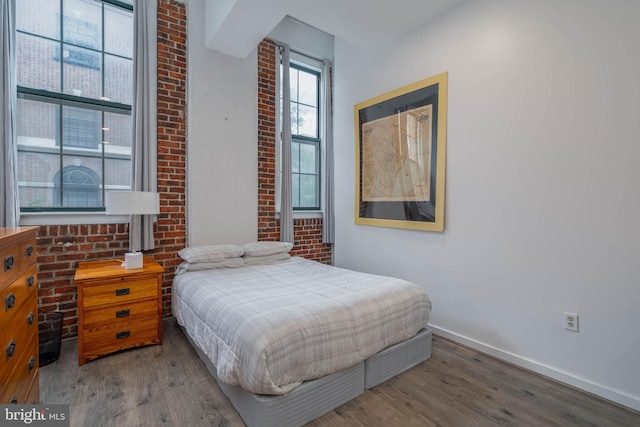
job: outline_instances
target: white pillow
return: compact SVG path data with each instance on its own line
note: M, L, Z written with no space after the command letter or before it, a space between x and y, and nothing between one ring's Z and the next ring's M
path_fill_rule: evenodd
M240 267L245 265L244 259L241 257L237 257L235 258L228 258L221 261L213 262L190 263L185 261L178 266L176 270L176 275L178 275L188 271L196 271L212 269L223 268L227 268Z
M257 256L246 255L241 258L244 260L245 265L262 265L271 264L291 259L291 255L287 253L278 253L276 254Z
M263 256L289 252L293 246L293 244L288 242L270 241L260 241L258 242L254 242L243 244L242 247L244 250L244 255L253 256Z
M196 246L184 248L178 252L179 256L184 260L190 263L208 263L221 261L228 258L232 258L241 257L244 253L243 249L240 245L228 244L223 245Z

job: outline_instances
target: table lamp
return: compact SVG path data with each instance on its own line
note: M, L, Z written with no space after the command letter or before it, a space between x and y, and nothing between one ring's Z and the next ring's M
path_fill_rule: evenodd
M130 234L134 232L131 227L133 226L133 215L155 215L160 213L159 204L159 194L156 192L132 191L110 191L105 193L105 213L108 215L130 215L130 226L129 230ZM131 252L125 254L124 269L135 269L143 267L143 256L142 252L137 252L137 248L131 247Z

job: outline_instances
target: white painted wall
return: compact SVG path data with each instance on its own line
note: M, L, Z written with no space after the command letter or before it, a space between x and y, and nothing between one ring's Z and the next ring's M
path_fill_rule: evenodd
M640 410L640 222L640 55L638 51L640 3L621 0L512 1L486 0L465 3L427 25L412 36L383 53L365 52L336 37L335 84L336 229L335 264L358 270L402 277L423 285L433 300L432 326L443 335ZM434 233L354 225L354 153L353 104L444 71L449 71L448 144L445 232ZM580 333L563 329L563 311L580 314Z
M201 1L192 1L187 4L188 66L188 122L187 211L188 245L231 243L243 243L257 240L257 56L255 51L243 61L205 48L205 3Z

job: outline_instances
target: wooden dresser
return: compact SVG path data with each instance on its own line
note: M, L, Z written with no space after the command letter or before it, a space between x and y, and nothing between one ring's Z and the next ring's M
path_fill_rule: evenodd
M0 269L0 351L0 404L14 403L21 404L39 403L38 321L37 298L37 270L36 239L38 227L18 227L16 228L0 228L0 255L3 265Z
M82 365L86 362L114 352L139 346L162 343L162 296L161 292L163 268L150 257L145 257L143 268L128 270L121 266L122 260L111 260L80 263L74 278L78 291L78 364Z

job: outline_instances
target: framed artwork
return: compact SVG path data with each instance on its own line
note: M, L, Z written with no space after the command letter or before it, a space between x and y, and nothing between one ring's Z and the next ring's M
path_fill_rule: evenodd
M446 157L447 98L448 74L445 72L360 103L354 106L356 165L355 222L358 224L441 232L444 228L445 169Z

